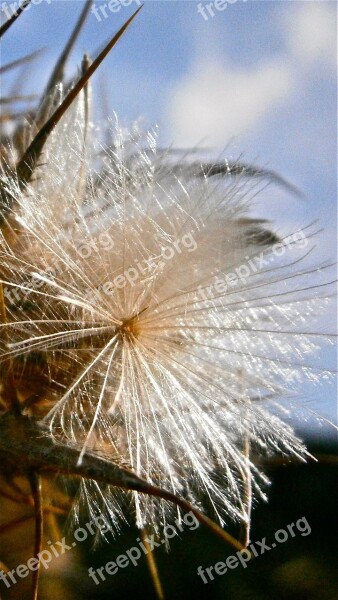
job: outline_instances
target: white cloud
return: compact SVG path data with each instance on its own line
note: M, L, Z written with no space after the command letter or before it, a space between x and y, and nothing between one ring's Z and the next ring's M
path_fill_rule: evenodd
M207 145L224 146L232 136L239 136L244 133L248 133L259 125L268 111L272 110L291 93L293 85L292 75L289 68L277 60L263 63L250 70L236 69L213 58L208 61L206 59L198 60L192 71L183 78L172 92L169 105L169 118L171 125L171 135L177 145L194 145L204 139Z
M308 63L316 63L320 61L328 62L336 69L336 3L327 1L322 2L304 1L298 3L294 10L287 13L285 24L285 31L289 48L296 57Z

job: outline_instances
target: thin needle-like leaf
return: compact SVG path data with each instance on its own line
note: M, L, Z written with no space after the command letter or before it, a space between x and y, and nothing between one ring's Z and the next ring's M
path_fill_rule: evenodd
M42 502L41 479L40 475L35 470L28 474L34 503L35 515L35 533L34 552L34 556L38 561L37 569L33 571L32 584L32 600L37 600L38 596L38 585L40 569L40 562L39 558L42 545L43 521L43 507Z
M24 0L23 4L17 8L12 17L9 19L1 26L0 31L0 39L4 34L7 30L8 30L29 4L30 4L31 0Z
M20 186L23 187L28 183L37 164L43 148L50 134L53 130L74 100L81 91L107 55L116 44L142 7L141 5L114 36L97 58L93 62L72 89L59 107L40 130L22 157L17 166L17 173Z
M32 94L30 95L22 95L0 98L0 104L10 104L16 102L21 102L25 101L27 102L35 100L37 96Z
M93 0L87 0L84 6L79 18L71 35L64 49L57 62L49 80L42 98L45 98L48 94L58 82L63 81L64 75L64 69L66 62L73 47L80 33L87 16Z
M21 66L33 60L38 56L41 54L44 49L40 47L40 49L33 52L27 55L15 60L0 67L0 74L2 74L9 70L10 70L17 67L17 66Z
M8 366L0 365L0 377L4 368L8 370L7 371L3 386L2 395L8 406L13 410L15 414L20 415L21 410L20 405L15 388L13 375L12 364L10 359ZM4 284L0 283L0 324L7 324L7 315L4 292L3 285ZM8 344L8 334L5 327L1 332L0 339L0 348L7 348Z
M146 529L141 529L140 533L142 541L147 550L146 556L148 568L152 579L158 600L165 600L165 597L158 570L153 551L149 543L148 538L148 533Z

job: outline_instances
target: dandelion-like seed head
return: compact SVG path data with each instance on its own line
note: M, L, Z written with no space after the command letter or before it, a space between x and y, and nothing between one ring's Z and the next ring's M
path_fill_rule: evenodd
M316 264L311 263L316 225L284 233L275 231L270 222L252 217L253 198L268 183L287 185L273 174L236 161L211 163L196 159L197 154L177 160L177 153L159 149L157 129L144 133L136 126L126 132L116 122L108 145L93 139L94 130L89 128L88 89L79 89L61 119L59 114L78 83L66 93L62 84L53 85L35 117L35 123L25 129L21 140L23 157L17 164L16 149L7 150L1 175L1 193L4 198L0 242L1 319L0 432L4 433L15 406L21 430L52 450L53 470L84 476L74 503L75 511L86 502L90 515L107 514L117 529L131 505L138 528L156 532L189 503L207 513L222 526L232 520L249 526L252 501L264 497L268 480L255 462L255 455L269 457L276 453L306 459L306 449L283 418L289 402L306 379L319 383L322 371L315 362L320 337L315 320L328 299L327 289ZM31 459L41 469L41 454L29 443L27 470ZM184 498L174 510L173 498ZM320 265L323 274L329 265Z
M68 135L65 123L61 123L65 156L71 156L72 172L71 186L53 156L55 146L60 153L60 136L57 130L45 149L53 172L43 165L37 178L24 193L17 194L19 208L15 217L25 242L23 250L14 252L4 238L6 260L21 299L10 305L12 341L8 355L19 361L18 377L22 379L37 352L48 374L43 389L45 402L35 408L54 438L78 445L80 464L88 450L98 450L147 480L186 497L197 506L207 502L209 512L222 524L230 517L245 522L249 518L244 498L245 480L249 476L254 495L264 495L265 478L242 449L249 444L253 452L307 455L303 445L270 406L278 404L304 376L315 376L304 357L316 351L315 339L301 332L305 320L311 320L322 299L311 298L309 280L314 270L303 266L305 233L299 231L283 238L272 232L267 224L249 216L250 198L261 183L247 178L244 174L212 177L202 165L191 161L178 164L156 150L156 131L145 135L118 131L111 149L104 151L102 170L90 174L81 151L83 136ZM159 503L134 493L137 525L156 528L170 513L166 500ZM80 127L81 117L72 117L72 127ZM299 294L303 296L299 311Z

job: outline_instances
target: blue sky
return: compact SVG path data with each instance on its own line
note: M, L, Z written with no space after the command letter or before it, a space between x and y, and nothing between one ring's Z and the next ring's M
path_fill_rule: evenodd
M288 0L223 2L223 11L217 10L215 3L208 2L212 16L205 9L203 17L195 0L145 0L142 11L95 76L96 117L101 118L105 103L99 99L105 94L109 112L115 111L126 125L141 116L147 126L159 125L162 143L180 146L205 145L213 149L214 156L226 148L223 154L229 158L243 156L245 160L273 169L295 184L305 194L303 199L288 196L280 190L272 190L255 206L254 213L274 220L282 231L293 230L316 219L325 230L317 239L317 260L336 259L336 117L336 88L337 84L336 39L337 5L335 1ZM27 93L42 90L51 69L82 7L83 0L40 0L33 0L32 6L5 37L2 46L2 64L43 46L44 52L28 71L16 73ZM134 0L129 7L123 6L115 13L107 9L100 22L91 12L69 63L69 74L75 74L84 52L94 55L138 6ZM335 386L324 386L320 388L308 387L306 404L329 418L335 418ZM332 308L323 318L323 327L334 330L334 316ZM96 0L96 8L109 3ZM329 357L327 348L323 353L324 363ZM329 361L335 362L332 352Z

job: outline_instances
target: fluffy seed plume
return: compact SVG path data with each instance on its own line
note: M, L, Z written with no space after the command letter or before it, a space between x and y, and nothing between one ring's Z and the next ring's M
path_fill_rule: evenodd
M309 366L308 357L316 351L316 334L307 327L323 300L314 298L312 281L314 270L303 265L302 257L312 249L303 230L279 239L266 223L249 218L250 200L262 180L239 166L224 165L221 174L193 162L176 163L157 149L156 133L127 133L117 127L114 144L96 157L96 170L91 172L83 149L86 137L83 99L81 95L54 131L44 149L44 160L33 181L22 190L12 179L5 184L17 207L7 216L8 230L2 237L2 276L8 316L4 327L10 340L2 360L12 363L16 388L31 414L45 422L53 438L78 446L80 466L87 450L97 451L152 483L184 497L197 506L203 506L223 525L227 518L248 522L247 484L250 480L250 494L263 494L265 478L254 465L244 447L258 454L280 452L304 458L307 451L271 405L280 405L303 375L318 378L317 368ZM137 526L157 528L168 516L168 504L133 492ZM115 521L116 502L111 493L103 501Z
M306 377L319 382L320 370L315 361L320 338L315 320L330 294L330 278L315 280L318 269L307 260L313 250L314 225L279 235L268 223L250 216L253 198L265 183L285 185L276 175L241 163L204 163L158 149L157 130L142 134L136 126L129 132L115 125L113 141L105 148L90 136L88 79L129 24L131 18L94 62L85 59L80 80L67 87L53 78L33 124L24 128L20 148L6 147L1 174L0 282L1 381L0 450L12 464L26 446L25 471L48 469L83 476L76 505L85 500L93 516L105 511L115 525L125 516L125 497L130 493L137 526L158 531L173 515L173 503L185 510L192 504L200 519L212 526L200 509L222 526L231 519L246 525L248 531L252 498L265 497L266 477L256 466L253 456L279 453L305 460L307 450L280 416ZM39 496L32 480L34 499Z

